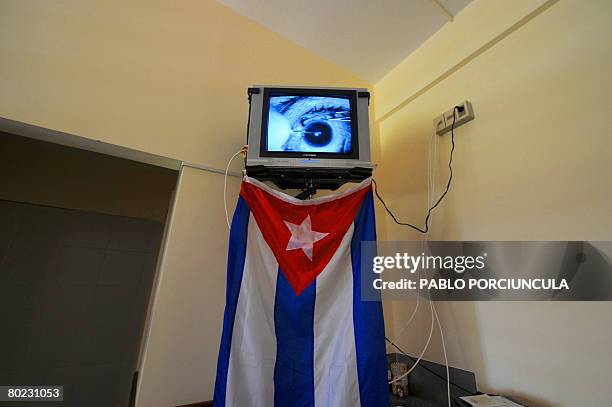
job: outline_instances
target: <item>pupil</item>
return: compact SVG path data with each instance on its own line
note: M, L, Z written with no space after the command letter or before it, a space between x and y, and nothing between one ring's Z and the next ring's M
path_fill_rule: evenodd
M323 146L327 145L331 141L332 135L332 128L326 122L319 121L308 124L305 129L306 132L305 138L308 143L314 146Z

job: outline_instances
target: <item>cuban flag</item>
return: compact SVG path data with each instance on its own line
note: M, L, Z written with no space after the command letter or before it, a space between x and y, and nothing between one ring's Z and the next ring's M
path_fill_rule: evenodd
M226 301L213 404L217 407L282 407L389 406L382 302L361 300L361 241L376 241L373 201L370 178L351 190L333 195L302 201L275 190L247 176L243 181L230 232Z

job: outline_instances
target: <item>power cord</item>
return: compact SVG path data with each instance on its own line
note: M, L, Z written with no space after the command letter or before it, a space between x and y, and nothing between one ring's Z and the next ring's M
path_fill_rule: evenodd
M451 128L451 141L452 147L451 147L449 163L448 165L450 172L449 178L445 190L436 203L429 208L425 221L425 228L423 229L412 224L399 221L395 215L390 210L378 191L378 187L375 180L373 178L372 182L374 186L374 191L376 196L382 204L387 212L398 225L407 226L412 228L424 234L428 232L429 228L429 220L432 212L440 203L447 194L450 188L453 176L452 163L455 146L454 137L454 130L456 118L455 112L462 112L465 108L461 106L455 106L453 109L453 122Z
M430 298L431 318L431 327L428 339L424 348L418 358L414 358L406 353L391 340L385 337L386 341L400 352L414 361L413 366L405 373L389 382L390 383L395 383L413 371L419 363L429 344L433 332L434 322L434 316L440 332L445 362L446 378L421 364L422 367L441 379L447 381L447 398L448 406L451 407L451 384L469 394L474 393L454 383L450 379L449 368L444 336L441 324L435 307ZM429 229L429 222L432 212L440 203L449 191L453 176L452 165L453 154L455 149L454 136L454 129L456 121L456 112L461 113L465 109L461 106L455 106L453 109L453 122L451 128L451 144L452 144L448 166L450 174L445 190L438 200L429 209L426 216L424 229L409 223L405 223L398 220L388 207L378 191L378 186L373 178L372 182L374 185L374 191L377 197L383 205L387 212L397 224L410 227L426 235L427 236ZM428 204L430 204L432 184L431 171L431 142L428 164ZM417 298L417 305L409 321L411 322L418 307L418 296ZM435 185L433 185L434 194L435 196Z
M448 406L451 407L451 389L450 385L451 385L449 369L448 359L446 349L445 341L443 331L438 315L437 311L433 303L433 311L439 329L439 333L440 333L445 364L447 383L447 394Z
M430 343L432 336L434 327L435 319L434 321L433 306L430 300L431 318L431 325L428 337L424 347L421 352L419 356L415 361L412 367L408 369L408 371L397 377L387 383L390 384L398 382L411 373L417 366L421 360L427 349ZM397 346L394 343L393 346Z
M227 180L230 166L232 162L238 155L242 154L243 156L246 155L247 150L248 146L245 145L231 157L227 164L225 171L224 178L224 187L223 192L224 206L227 225L231 231L231 227L227 205Z

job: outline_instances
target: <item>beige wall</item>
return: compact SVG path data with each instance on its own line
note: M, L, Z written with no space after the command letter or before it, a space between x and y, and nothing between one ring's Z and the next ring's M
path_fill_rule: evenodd
M224 168L228 158L244 144L247 113L246 88L254 83L332 86L370 86L365 81L211 0L126 2L122 1L55 1L17 0L0 2L0 116L180 160ZM142 378L139 407L164 407L201 401L212 397L224 298L227 231L222 203L223 176L187 168L182 175L153 318ZM232 197L236 196L236 180L232 179ZM230 205L233 210L235 199L231 198Z
M146 350L138 406L173 406L211 399L214 385L218 347L220 342L222 318L225 301L225 275L227 244L227 227L223 213L223 202L219 194L209 192L220 190L218 175L184 167L181 174L176 197L176 203L169 227L170 237L161 268L160 283L152 313L153 323ZM238 194L238 180L232 177L228 190L230 197Z
M402 219L422 222L425 211L427 143L432 132L432 119L458 102L471 99L477 119L457 130L453 185L442 206L434 214L432 240L610 240L612 236L611 182L612 176L612 123L609 119L612 63L611 27L612 3L606 0L586 1L476 0L375 86L381 143L381 165L376 175L387 202ZM610 401L609 370L612 365L612 305L608 303L482 303L439 303L451 365L475 370L480 389L513 394L535 406L605 406ZM429 327L429 314L423 306L418 319L400 342L415 355L422 349ZM439 192L447 178L449 135L440 139L437 171ZM386 240L420 239L415 232L396 226L387 217ZM393 304L394 328L400 330L415 303L397 302ZM442 362L441 345L437 334L425 357Z
M63 1L5 0L0 5L0 89L0 116L173 158L223 167L229 157L244 143L247 113L246 88L254 83L350 86L368 86L364 81L212 0L154 0L145 2L128 2L116 0Z

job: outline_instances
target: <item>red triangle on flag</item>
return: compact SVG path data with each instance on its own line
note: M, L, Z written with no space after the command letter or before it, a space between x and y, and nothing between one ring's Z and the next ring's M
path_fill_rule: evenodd
M369 180L353 190L308 201L302 201L270 188L264 184L246 177L241 186L240 194L247 203L267 244L271 249L281 269L297 296L315 280L327 265L338 248L345 234L353 222L365 195L371 190Z

